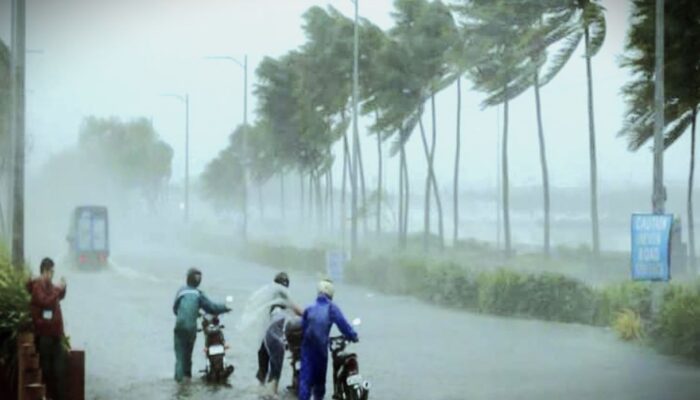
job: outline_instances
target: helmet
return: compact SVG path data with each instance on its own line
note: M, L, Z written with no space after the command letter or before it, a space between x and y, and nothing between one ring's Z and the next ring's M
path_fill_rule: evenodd
M280 272L275 276L274 281L276 283L284 286L288 288L289 286L289 279L288 274L284 272Z
M334 287L332 281L329 279L323 279L325 280L321 280L318 284L318 293L326 296L330 299L333 299L334 293Z
M196 288L198 287L201 281L202 274L200 270L196 268L190 268L187 272L187 285Z

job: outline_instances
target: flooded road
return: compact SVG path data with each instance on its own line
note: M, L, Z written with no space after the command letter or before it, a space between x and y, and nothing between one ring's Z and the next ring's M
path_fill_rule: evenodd
M585 326L492 317L438 308L409 298L380 295L359 287L340 284L336 286L336 300L348 318L361 317L364 323L358 329L361 342L353 348L358 352L361 371L373 384L370 398L386 400L533 399L694 399L700 392L700 368L677 359L661 356L645 346L620 342L611 331ZM259 399L259 388L255 379L257 349L252 336L236 329L245 301L252 292L272 280L276 270L222 257L192 253L174 245L170 250L161 246L140 251L114 255L114 265L106 271L90 272L65 271L65 265L57 265L57 276L66 275L68 279L68 295L63 304L67 331L74 347L86 349L87 393L89 399ZM183 284L186 269L196 265L204 271L202 288L214 301L222 301L228 295L234 295L234 311L223 318L227 341L233 346L229 356L237 368L228 387L207 387L197 378L190 385L178 386L172 380L174 365L172 300L177 289ZM306 305L313 302L317 277L291 273L291 292L297 302ZM193 374L204 367L201 335L195 345ZM286 364L281 387L289 383Z

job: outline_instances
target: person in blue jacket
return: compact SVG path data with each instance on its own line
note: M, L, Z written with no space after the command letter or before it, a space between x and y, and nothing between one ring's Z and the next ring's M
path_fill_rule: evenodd
M197 328L197 319L199 316L199 310L201 309L210 314L220 314L231 311L226 305L212 302L198 287L201 282L202 275L201 271L195 268L190 268L187 273L186 285L179 290L176 295L173 306L173 311L176 316L176 322L174 330L174 349L176 358L175 371L175 381L182 382L184 378L191 378L192 360L192 352L196 338Z
M334 323L345 337L354 342L358 342L358 335L344 317L338 306L333 303L334 288L331 280L322 280L318 285L318 296L315 303L306 309L303 315L302 323L303 337L301 351L301 366L300 375L299 400L309 400L313 391L314 399L319 400L323 399L325 392L326 375L328 360L330 330Z

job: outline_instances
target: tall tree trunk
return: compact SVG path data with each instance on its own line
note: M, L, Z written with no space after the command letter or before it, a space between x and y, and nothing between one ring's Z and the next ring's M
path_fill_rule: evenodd
M305 222L305 195L304 178L303 171L299 170L300 186L300 206L299 206L301 222L303 225Z
M314 192L314 172L309 172L308 179L309 188L308 191L308 206L309 224L311 224L315 216L314 211L314 207L315 203L314 198L315 193Z
M424 199L424 220L423 243L423 251L426 252L429 250L429 243L431 227L430 221L431 205L431 190L432 186L430 158L430 152L422 119L422 110L419 120L419 125L424 152L426 158L427 168Z
M368 231L368 211L366 193L365 175L364 172L363 162L361 146L358 139L357 156L360 179L362 199L362 209L364 213L363 218L363 233L366 238Z
M281 198L280 207L282 219L284 221L286 220L285 187L285 176L284 171L280 171L280 190Z
M378 173L377 194L376 217L376 233L378 237L381 237L381 229L382 231L381 223L383 195L382 181L383 165L382 142L381 133L377 133L377 142L378 164Z
M329 200L330 208L330 227L332 233L335 227L335 214L334 191L333 178L332 167L328 173L329 186L329 190L330 202Z
M543 195L544 207L544 242L543 249L546 256L550 256L550 204L549 183L548 172L545 143L541 110L539 79L539 71L536 71L534 75L535 83L534 87L535 91L536 107L538 130L540 156L540 160L542 172Z
M403 210L404 214L403 217L404 221L403 226L403 243L405 248L407 244L410 209L410 184L408 171L407 166L407 161L405 151L405 146L402 146L403 158L403 162L404 186L404 206Z
M506 257L510 257L512 253L511 242L510 220L509 207L509 184L508 161L508 120L509 114L508 87L506 86L505 91L506 95L506 99L504 103L504 122L502 144L502 193L504 230L505 240L505 253Z
M692 195L694 183L695 148L696 132L696 128L697 106L693 108L692 117L691 140L690 168L689 175L687 202L688 224L688 235L689 257L689 261L692 273L696 273L696 259L695 248L694 225Z
M321 193L321 181L320 176L317 171L314 175L314 181L316 189L316 197L317 225L321 233L324 231L324 206L323 199Z
M454 173L453 188L453 247L457 245L459 237L459 233L458 229L459 223L459 172L460 162L461 140L461 77L457 77L457 111L456 134L456 148Z
M264 219L264 205L262 193L262 184L258 184L257 187L258 197L258 201L259 211L261 219Z
M584 32L585 38L586 65L587 77L588 99L589 135L590 176L591 204L592 236L593 254L596 259L600 256L599 222L598 213L597 173L596 144L595 137L594 114L592 79L592 73L590 51L590 36L588 27L586 27Z
M345 250L346 238L346 223L347 217L346 194L347 179L348 173L352 173L350 172L348 167L349 159L349 147L346 133L343 134L343 167L341 197L340 225L341 233L341 237L343 245L343 250Z
M440 193L438 187L434 170L434 157L436 146L436 137L437 137L436 120L435 92L431 96L432 127L432 144L430 154L430 171L438 214L438 229L440 241L440 249L444 251L444 232L443 217Z
M403 247L403 222L404 210L403 212L404 204L404 175L403 171L404 159L404 154L403 149L401 149L399 159L399 181L398 212L398 231L398 242L400 247Z

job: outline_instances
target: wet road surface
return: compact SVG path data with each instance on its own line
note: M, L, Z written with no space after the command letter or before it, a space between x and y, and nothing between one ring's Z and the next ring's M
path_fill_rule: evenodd
M358 351L361 373L374 384L369 398L386 400L531 399L700 399L700 367L681 360L660 355L645 346L620 342L609 330L585 326L492 317L438 308L410 298L380 295L360 287L338 284L336 288L336 300L348 319L361 316L363 323L358 329L362 341L353 348ZM114 264L106 271L80 273L58 264L57 277L65 274L68 279L68 295L63 304L66 328L74 347L86 349L87 397L93 399L260 399L260 390L254 378L257 348L251 335L236 329L245 300L256 289L272 280L275 270L231 259L188 251L179 246L166 247L162 245L114 254ZM183 284L186 268L197 265L204 271L202 288L214 301L222 301L228 295L234 295L234 311L223 317L227 341L233 347L227 356L237 367L228 387L209 387L196 378L190 385L178 386L172 380L174 362L172 330L174 322L171 306L175 292ZM313 302L317 277L291 272L291 292L297 302L306 305ZM195 347L193 373L204 367L201 335ZM289 382L286 363L281 386Z

